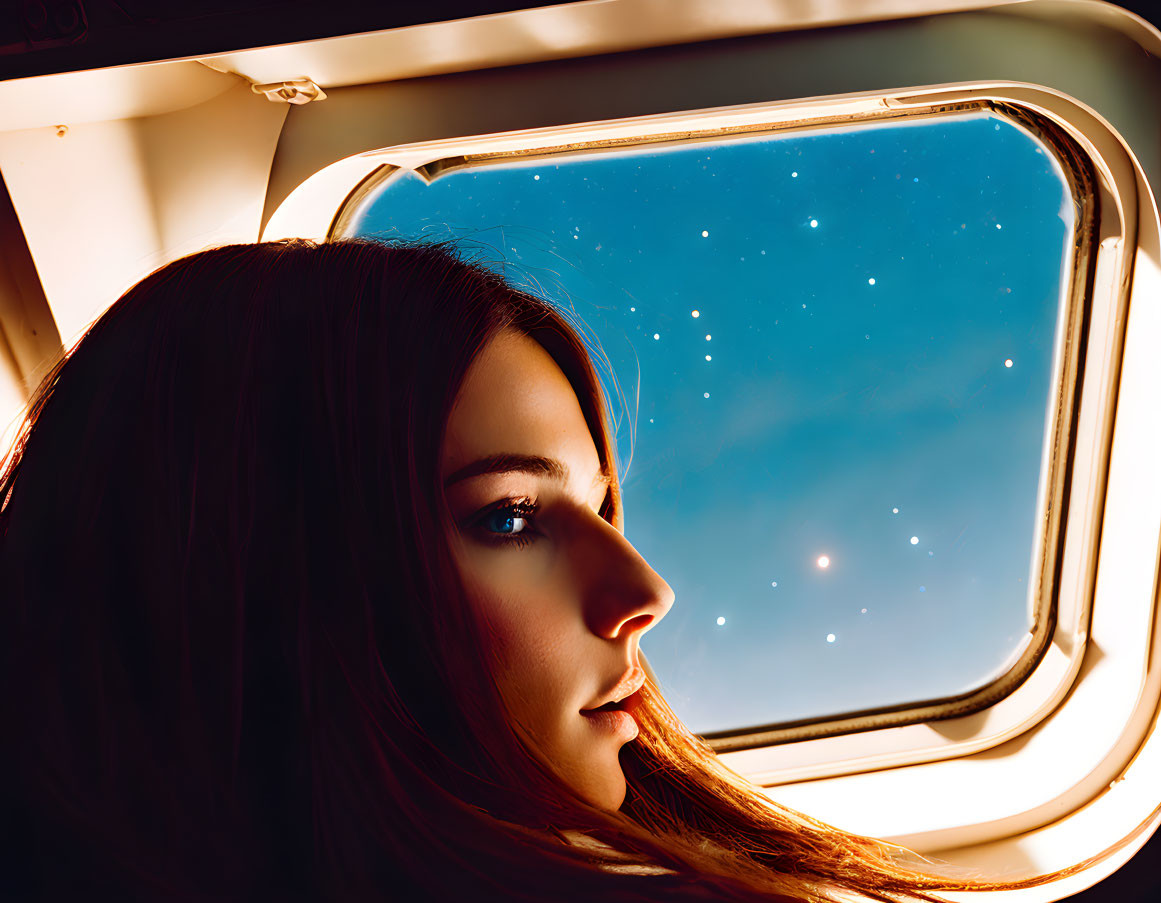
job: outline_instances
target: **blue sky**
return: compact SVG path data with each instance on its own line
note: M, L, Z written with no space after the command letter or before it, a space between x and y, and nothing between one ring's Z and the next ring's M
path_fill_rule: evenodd
M723 731L957 695L993 679L1031 625L1027 592L1062 273L1072 244L1073 206L1058 165L1038 142L1002 118L975 114L908 124L876 125L454 171L427 184L411 173L396 174L366 203L351 232L386 238L459 238L511 279L574 312L607 358L624 480L627 536L676 591L677 605L641 644L673 706L695 732Z

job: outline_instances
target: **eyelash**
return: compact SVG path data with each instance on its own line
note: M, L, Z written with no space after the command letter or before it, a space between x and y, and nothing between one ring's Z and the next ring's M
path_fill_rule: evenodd
M539 505L533 498L523 497L519 498L506 499L490 507L476 517L474 523L478 532L486 543L498 546L511 546L520 549L533 541L534 515L539 511ZM515 534L495 533L484 528L484 524L497 513L504 513L527 520L527 524L522 532Z
M537 534L534 529L535 517L541 505L529 497L505 499L491 506L475 517L474 522L475 529L486 543L497 546L510 546L516 548L521 548L531 543ZM496 513L505 513L528 521L524 530L516 534L495 533L485 529L483 524ZM607 520L612 508L611 493L606 496L599 510L600 517Z

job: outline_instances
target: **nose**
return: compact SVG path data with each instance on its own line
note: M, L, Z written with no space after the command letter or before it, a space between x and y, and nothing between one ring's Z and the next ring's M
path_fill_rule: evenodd
M583 583L585 620L592 633L607 639L619 639L631 633L642 633L656 625L668 612L674 603L675 596L671 587L646 561L616 527L602 519L598 524L591 542L581 544L583 550L574 564Z

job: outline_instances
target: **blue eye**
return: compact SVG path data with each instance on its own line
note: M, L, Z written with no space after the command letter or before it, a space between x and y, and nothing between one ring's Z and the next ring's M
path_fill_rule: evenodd
M509 544L522 546L532 541L534 533L531 529L532 517L539 506L530 498L505 500L479 516L474 525L479 535L488 543L499 545Z
M512 535L522 532L526 526L525 518L516 516L510 513L511 509L501 509L488 515L484 522L484 526L492 532L499 534Z

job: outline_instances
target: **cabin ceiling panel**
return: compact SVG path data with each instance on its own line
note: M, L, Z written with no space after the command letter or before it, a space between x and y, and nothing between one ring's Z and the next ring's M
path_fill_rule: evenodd
M162 114L201 104L237 85L239 78L208 69L192 61L175 61L135 66L40 76L0 82L0 132L134 118Z
M256 240L270 163L288 105L270 103L234 78L227 78L229 89L193 106L156 115L72 124L63 134L48 126L0 133L0 167L47 298L66 348L124 291L162 264L213 245Z
M256 83L273 83L305 74L325 88L364 84L570 58L772 32L850 24L993 7L1027 0L883 0L870 5L863 0L804 2L800 0L734 0L727 4L714 0L587 0L391 29L363 34L287 44L202 57L199 61L219 71L237 73Z

